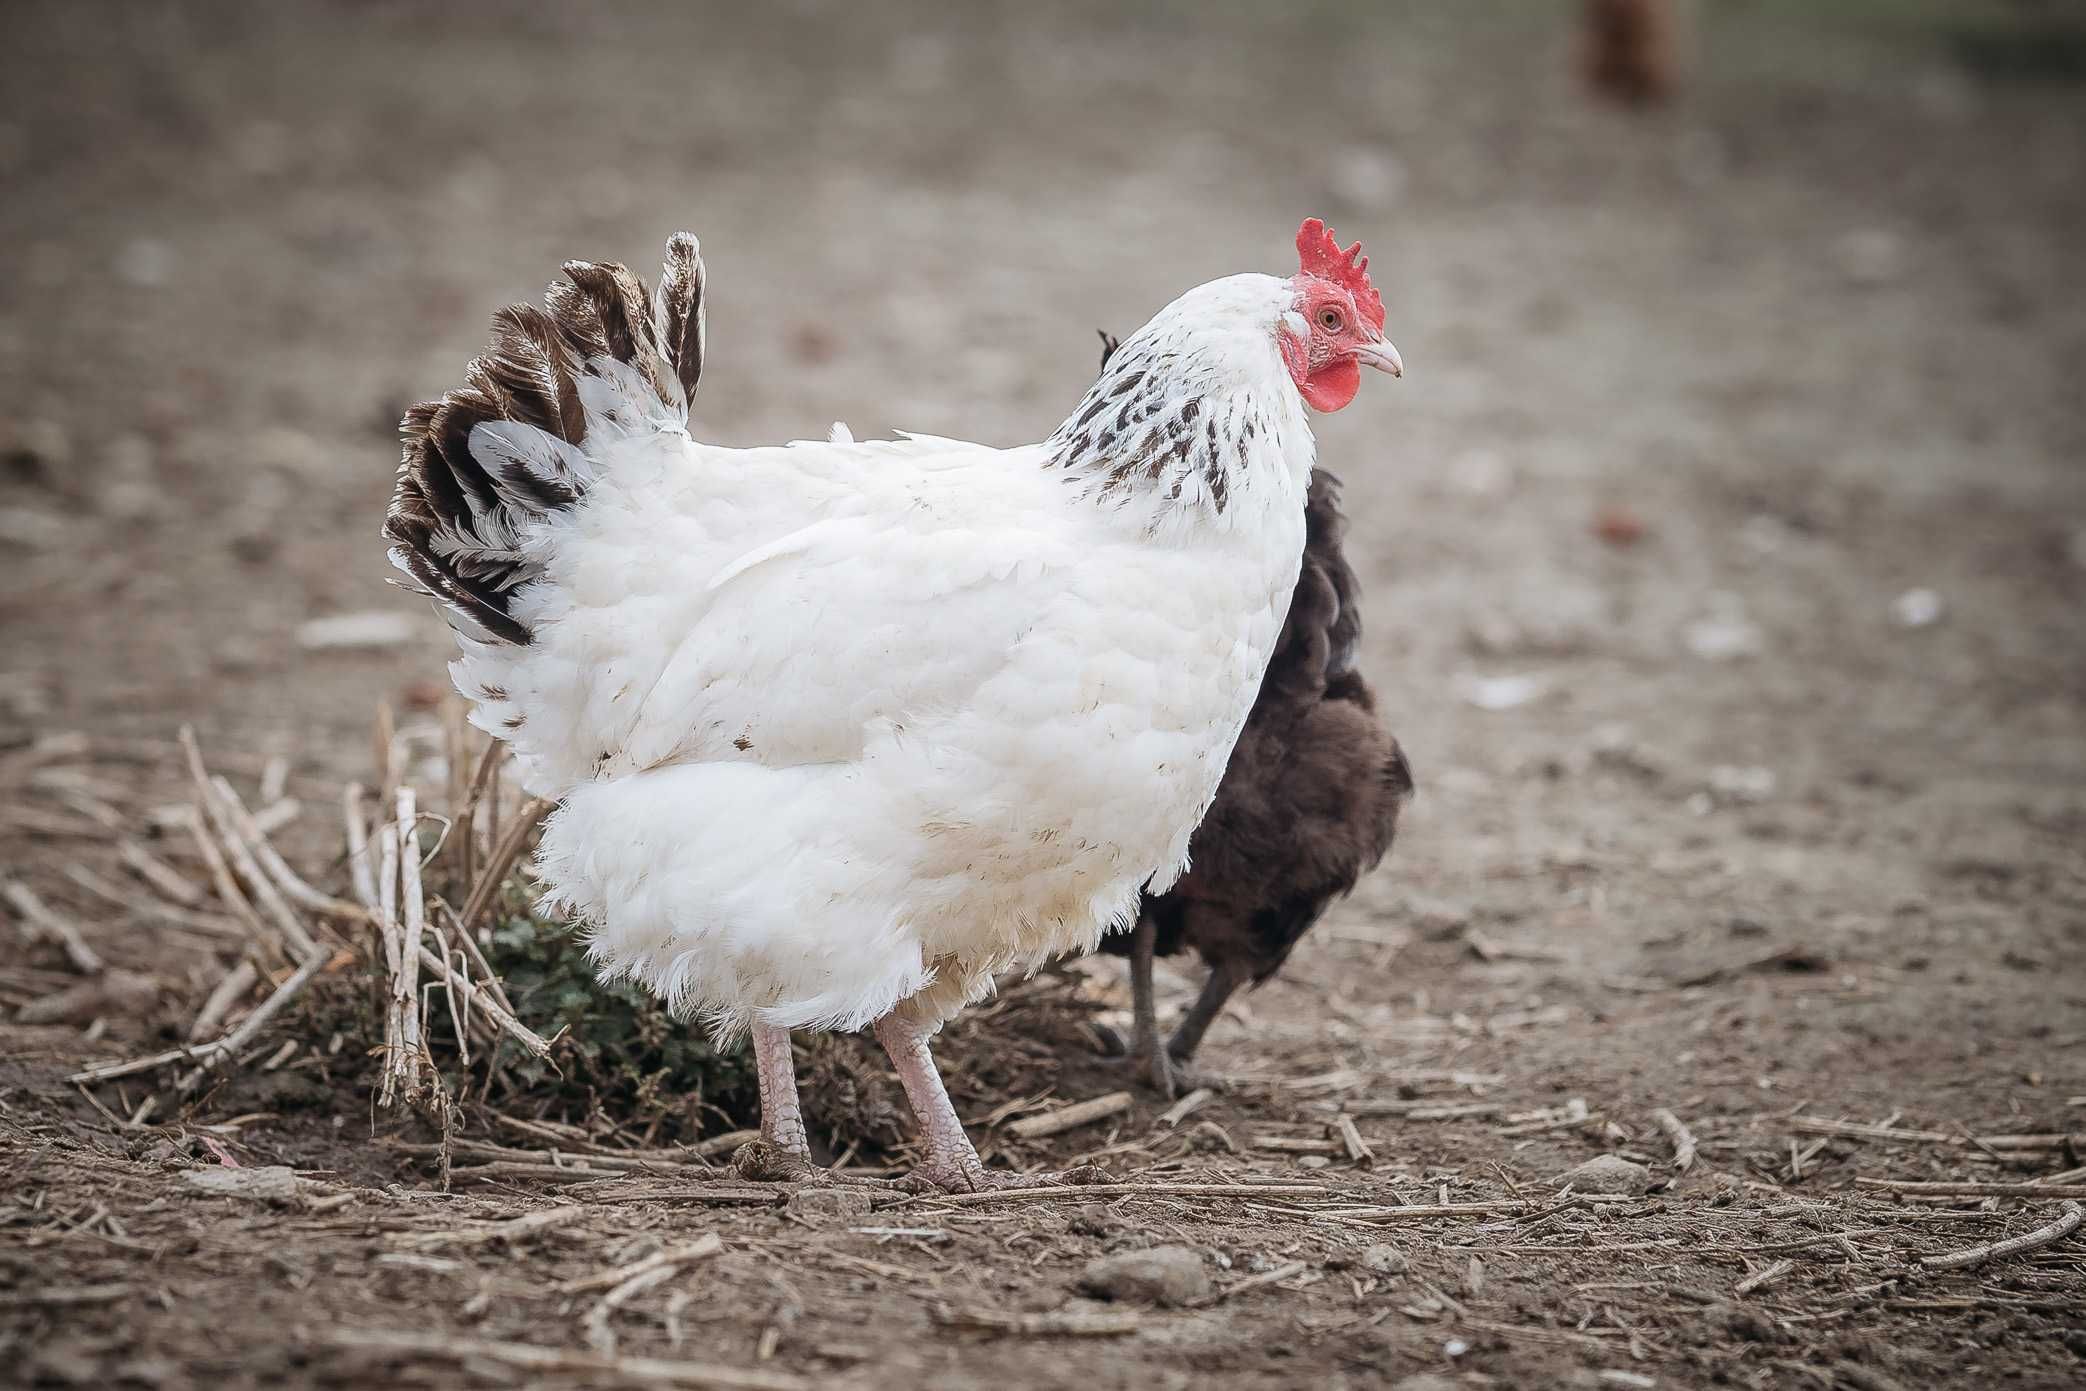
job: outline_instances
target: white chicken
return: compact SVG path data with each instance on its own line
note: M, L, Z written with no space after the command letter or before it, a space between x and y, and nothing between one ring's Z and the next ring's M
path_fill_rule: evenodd
M957 1191L996 1183L964 1133L929 1054L930 1037L1001 972L1088 950L1178 877L1258 688L1298 575L1314 444L1304 408L1338 410L1357 394L1361 366L1402 373L1358 244L1344 252L1316 218L1300 228L1295 276L1235 275L1189 290L1131 336L1048 441L1007 450L926 435L735 450L693 441L685 425L704 359L703 272L695 237L673 237L656 299L621 265L571 262L541 311L509 307L464 387L407 414L403 463L384 529L393 563L444 607L464 653L450 668L480 727L510 742L525 786L557 801L537 861L551 901L582 923L603 978L632 977L722 1039L752 1033L766 1143L749 1163L786 1176L811 1176L788 1031L874 1029L923 1128L915 1182Z

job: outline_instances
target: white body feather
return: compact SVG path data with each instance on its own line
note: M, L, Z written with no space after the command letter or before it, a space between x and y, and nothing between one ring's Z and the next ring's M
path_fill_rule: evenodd
M934 1026L989 990L995 973L1090 948L1178 875L1257 691L1298 572L1312 439L1271 333L1288 300L1279 280L1241 275L1185 295L1125 345L1167 365L1167 399L1203 402L1182 420L1255 421L1242 438L1208 431L1229 472L1213 506L1200 478L1110 491L1063 461L1063 441L1008 450L926 437L737 450L705 445L625 366L600 359L582 390L588 422L583 452L522 425L478 426L471 450L536 450L587 486L578 503L525 526L516 544L541 570L513 596L513 612L536 636L524 647L468 639L454 673L481 726L513 743L526 786L562 800L546 831L538 865L555 899L586 923L603 974L631 976L725 1033L756 1019L781 1027L859 1028L897 1009Z

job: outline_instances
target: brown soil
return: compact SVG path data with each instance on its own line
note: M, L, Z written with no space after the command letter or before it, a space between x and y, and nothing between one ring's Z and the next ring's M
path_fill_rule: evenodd
M804 1384L1903 1387L2077 1385L2086 1351L2086 1235L1958 1271L1913 1261L2057 1221L2056 1200L1899 1200L1856 1179L2022 1181L2086 1165L2075 1140L2024 1149L1954 1138L2086 1131L2086 412L2081 412L2086 38L2063 5L1760 1L1698 5L1693 60L1668 108L1604 110L1577 89L1566 15L1526 6L969 8L958 18L798 6L766 16L531 5L10 6L0 18L0 516L8 551L0 696L0 864L150 990L90 1024L0 1025L0 1383L100 1386ZM944 1059L977 1131L1021 1168L1094 1158L1140 1183L1290 1181L1321 1191L1249 1198L1156 1191L973 1206L742 1195L687 1168L613 1179L489 1171L441 1191L428 1164L386 1142L429 1136L371 1106L368 1059L330 1043L319 996L263 1037L303 1049L188 1106L152 1075L82 1091L63 1080L81 1062L168 1047L233 958L223 941L111 909L68 875L163 803L183 795L170 733L190 721L250 799L267 755L289 755L303 812L278 841L338 892L337 785L367 772L371 708L428 701L447 645L436 621L385 588L375 535L401 405L452 383L492 306L532 295L566 255L649 260L672 227L702 232L716 296L701 427L732 443L895 426L999 440L1040 437L1093 369L1096 325L1123 330L1182 285L1280 261L1302 212L1367 238L1411 374L1324 423L1321 458L1346 479L1368 599L1367 662L1422 784L1393 860L1213 1033L1208 1061L1244 1082L1172 1127L1153 1102L1043 1142L1012 1139L1002 1107L1083 1099L1117 1087L1052 979L952 1031ZM1222 1303L1125 1315L1074 1290L1090 1258L1161 1242L1199 1251ZM723 1247L600 1312L601 1291L557 1287L714 1231ZM1553 1179L1604 1152L1647 1163L1655 1192L1593 1207L1550 1203ZM413 616L413 637L377 650L302 651L299 623L372 608ZM77 983L65 953L44 942L0 964L6 1015ZM225 1165L291 1164L304 1184L276 1205L192 1190ZM571 1150L467 1110L461 1142ZM474 1340L626 1359L533 1368ZM1883 1122L1942 1140L1817 1135L1825 1118ZM473 1240L485 1223L580 1206L513 1240ZM1679 1173L1658 1108L1691 1127L1700 1157ZM1368 1206L1448 1202L1493 1212L1357 1217ZM1371 1156L1325 1144L1344 1112ZM1121 1006L1107 965L1079 989Z

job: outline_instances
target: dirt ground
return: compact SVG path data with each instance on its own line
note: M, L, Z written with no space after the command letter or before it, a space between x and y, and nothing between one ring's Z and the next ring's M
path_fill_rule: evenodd
M24 1024L15 1013L77 982L77 960L8 914L0 938L0 1384L107 1386L375 1385L1753 1387L2073 1386L2086 1374L2086 1233L1956 1270L1916 1261L2060 1222L2086 1140L2086 420L2077 385L2086 343L2086 19L2067 3L1701 0L1681 96L1652 112L1600 107L1575 82L1567 5L771 7L770 11L341 3L8 6L0 14L0 616L0 867L150 989L88 1021ZM83 1064L174 1046L235 949L174 914L114 909L77 877L99 834L149 834L152 806L184 796L173 731L189 722L249 796L275 754L304 810L276 838L328 892L344 892L336 789L370 772L370 712L383 700L420 719L449 642L423 607L387 588L376 535L402 406L454 383L494 306L531 296L568 255L651 263L674 227L703 235L715 308L698 425L726 443L907 428L1006 443L1047 434L1095 367L1097 326L1124 331L1185 286L1240 269L1280 270L1304 213L1366 238L1409 374L1322 423L1320 459L1345 478L1369 619L1364 661L1421 782L1393 859L1213 1032L1207 1059L1237 1084L1173 1124L1155 1101L1038 1142L999 1122L1122 1085L1046 1000L1073 988L1120 1007L1114 962L1030 989L954 1029L943 1058L973 1129L1019 1167L1093 1158L1143 1190L990 1202L786 1197L608 1139L465 1124L464 1141L536 1152L451 1185L396 1146L428 1135L370 1104L367 1074L311 1037L288 1064L191 1105L152 1073L86 1089L64 1079ZM1211 1291L1196 1308L1102 1304L1074 1287L1091 1259L1163 1243L1190 1247ZM411 620L405 640L312 651L302 624L376 610ZM182 1176L278 1163L302 1176L273 1203L204 1193ZM1616 1200L1557 1198L1560 1176L1603 1153L1648 1167ZM1873 1181L2022 1182L2063 1174L2048 1195L1908 1194ZM651 1282L592 1278L664 1251ZM1661 1109L1695 1137L1684 1170Z

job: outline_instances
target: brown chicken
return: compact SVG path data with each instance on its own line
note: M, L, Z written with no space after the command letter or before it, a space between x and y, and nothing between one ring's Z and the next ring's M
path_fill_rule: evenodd
M1278 971L1304 932L1389 851L1402 807L1416 791L1405 753L1376 718L1374 693L1354 665L1360 633L1357 579L1342 550L1346 521L1339 507L1339 480L1321 469L1313 474L1306 507L1307 536L1299 580L1273 656L1210 811L1192 837L1190 871L1166 894L1145 897L1133 931L1104 938L1103 950L1130 958L1135 1025L1127 1060L1168 1098L1193 1078L1189 1065L1208 1028L1240 985L1263 983ZM1163 1045L1159 1038L1152 984L1152 959L1193 948L1211 970L1199 997ZM1103 366L1116 342L1104 333Z

